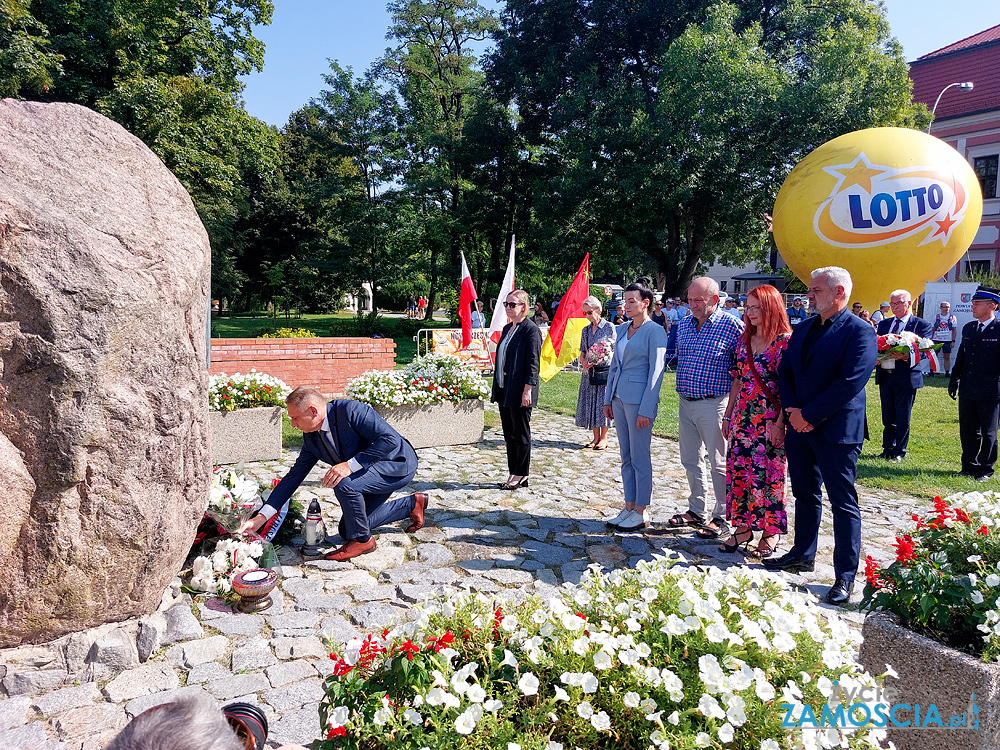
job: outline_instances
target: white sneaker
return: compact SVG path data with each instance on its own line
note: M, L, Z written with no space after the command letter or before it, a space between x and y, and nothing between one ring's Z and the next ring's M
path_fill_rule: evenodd
M650 523L649 520L648 511L644 510L640 512L639 510L630 511L630 515L625 519L620 522L617 526L617 530L621 532L629 532L648 527Z
M621 511L618 515L610 519L605 522L608 526L616 527L626 519L633 511L626 508Z

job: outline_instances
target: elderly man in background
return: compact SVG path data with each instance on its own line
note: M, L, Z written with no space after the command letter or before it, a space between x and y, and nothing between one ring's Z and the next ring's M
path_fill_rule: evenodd
M842 604L849 600L860 559L861 519L856 486L856 466L864 435L865 387L877 359L877 337L871 325L846 310L853 285L849 272L834 266L813 270L808 296L811 306L818 313L795 328L778 369L779 396L790 426L785 442L788 471L795 503L794 543L783 557L763 560L765 568L795 572L813 571L822 512L821 484L825 485L833 513L835 582L826 595L827 602Z
M908 353L894 353L892 358L882 362L876 370L875 379L879 387L883 428L882 453L880 457L890 461L898 462L903 460L907 451L910 429L911 414L917 390L923 387L923 374L917 365L911 367ZM924 338L930 338L933 332L932 327L927 321L910 314L911 296L907 290L897 289L889 296L892 315L878 323L877 332L879 336L909 332Z
M678 323L676 389L679 396L679 438L681 462L686 471L690 491L688 510L669 519L668 527L673 529L696 528L698 535L704 538L728 537L730 530L725 517L726 481L726 441L722 433L722 422L728 402L737 343L744 330L744 322L719 309L719 284L709 277L699 277L688 288L688 300L692 313ZM708 502L704 464L707 457L715 498L711 506Z

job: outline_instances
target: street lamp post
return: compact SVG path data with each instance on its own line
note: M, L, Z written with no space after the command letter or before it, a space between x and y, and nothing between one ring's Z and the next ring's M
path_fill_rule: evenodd
M961 91L968 92L973 90L974 86L973 82L956 82L948 85L942 89L936 99L932 109L932 120L927 129L927 133L929 134L932 126L937 107L942 97L946 91L952 87L957 86Z

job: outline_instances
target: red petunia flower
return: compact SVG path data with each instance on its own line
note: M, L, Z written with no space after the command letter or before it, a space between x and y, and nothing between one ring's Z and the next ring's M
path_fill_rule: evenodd
M961 508L957 508L954 512L955 512L955 519L960 522L971 523L972 519L965 510Z
M327 735L327 739L330 739L334 737L341 737L346 736L346 728L343 726L338 726L330 729Z
M984 523L977 531L977 533L982 535L987 536L989 532L988 528Z

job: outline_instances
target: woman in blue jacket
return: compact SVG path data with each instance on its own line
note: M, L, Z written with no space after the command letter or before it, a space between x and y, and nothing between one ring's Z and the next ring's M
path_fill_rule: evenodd
M605 395L604 416L613 420L619 441L625 497L624 509L607 523L621 531L631 531L648 526L650 522L648 511L652 496L651 434L659 403L667 342L665 329L650 318L655 296L644 284L636 282L627 287L624 294L625 311L629 321L618 326L615 334L616 344Z

